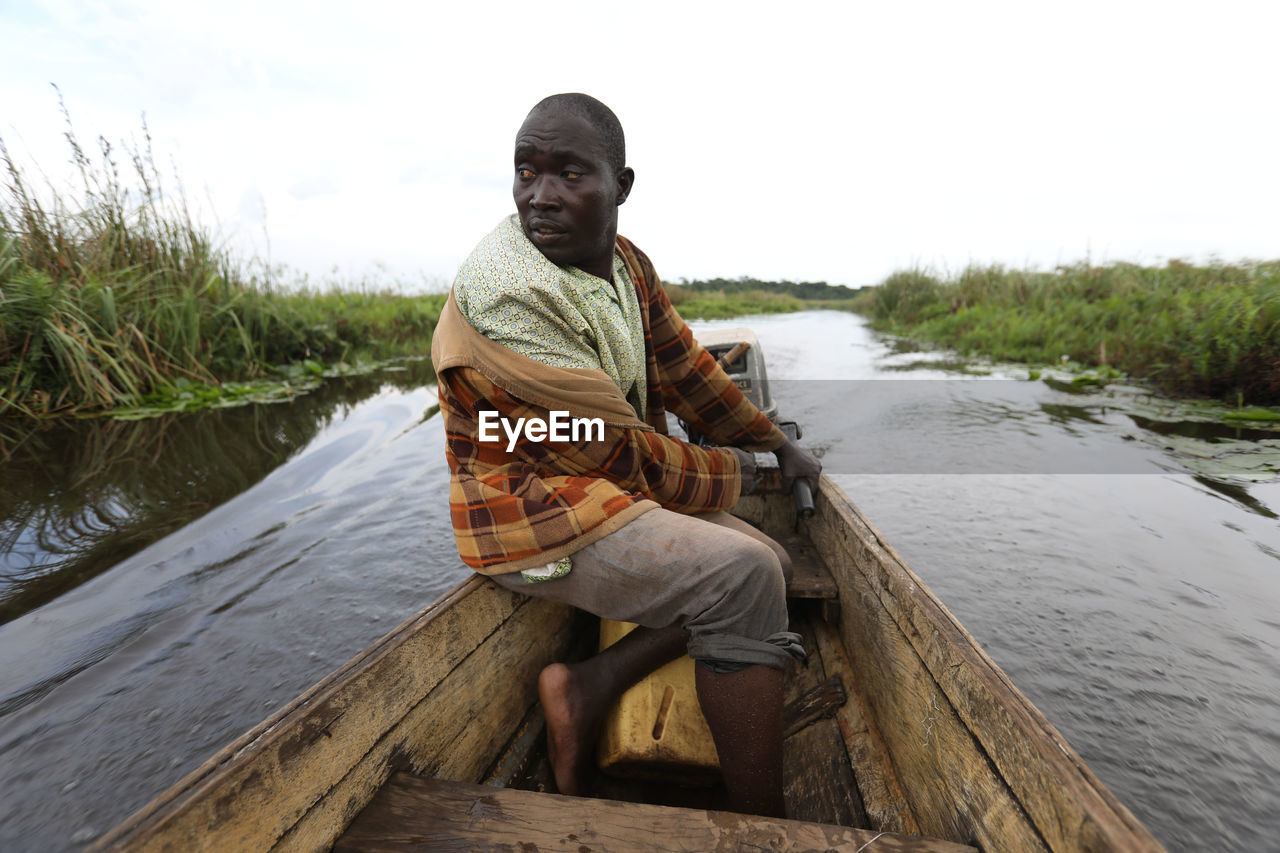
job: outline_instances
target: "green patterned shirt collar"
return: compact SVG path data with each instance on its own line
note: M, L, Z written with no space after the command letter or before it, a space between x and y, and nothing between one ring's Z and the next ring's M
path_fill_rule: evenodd
M462 266L454 286L454 299L467 322L484 336L523 355L552 366L605 370L643 420L645 413L646 372L643 330L636 291L619 254L614 253L613 282L606 281L574 267L560 267L545 258L524 235L515 213L502 221L476 248Z

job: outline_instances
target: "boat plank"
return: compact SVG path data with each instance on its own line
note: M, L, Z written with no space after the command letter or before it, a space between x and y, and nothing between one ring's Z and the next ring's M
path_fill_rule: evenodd
M869 823L836 721L832 719L822 719L789 737L784 744L784 793L788 813L793 819L866 828Z
M880 665L858 667L869 681L868 696L907 788L927 795L915 799L915 810L926 831L934 832L922 809L940 819L948 810L964 817L965 836L1017 847L998 833L1017 824L1017 815L1001 804L997 820L989 809L974 809L973 791L985 790L992 803L1004 800L997 788L1006 788L1042 843L1054 851L1093 850L1162 851L1162 847L1097 779L1056 730L981 649L964 628L834 484L823 483L823 508L808 529L827 555L841 554L837 582L841 585L842 607L858 607L872 617L846 621L843 626L846 642ZM930 784L930 773L955 773L949 792ZM907 686L896 705L887 681ZM993 788L989 776L1000 781Z
M371 793L390 771L386 768L358 764L429 692L448 679L460 663L518 612L533 607L545 622L554 622L553 613L478 576L459 585L223 750L97 842L93 849L130 851L268 849L337 784L360 777L357 788ZM330 839L342 831L340 823L329 828Z
M732 509L734 515L747 521L777 541L782 542L795 534L796 513L790 497L781 495L781 478L777 467L758 471L758 481L753 494L741 496Z
M510 787L519 778L527 772L531 763L536 760L539 742L545 740L545 714L540 704L532 707L518 728L514 736L485 778L483 784L496 787Z
M330 788L278 843L278 850L311 850L328 848L392 773L404 767L423 774L471 783L479 782L537 702L536 678L543 665L564 656L569 632L553 630L546 611L555 605L522 607L456 668L450 678L441 683L405 716L401 724L387 733L342 781Z
M858 689L857 676L834 626L816 622L813 627L815 646L821 656L826 672L840 676L847 687L849 699L836 713L836 720L862 800L869 827L898 833L920 834L920 829L911 811L904 791L895 773L885 745Z
M335 853L359 851L451 851L570 850L582 853L611 850L702 853L709 850L752 849L793 852L858 851L874 839L874 850L928 853L960 853L974 849L955 843L809 822L765 818L722 812L587 799L440 781L402 773L394 776L334 847Z
M818 598L816 599L835 599L837 595L837 586L828 569L822 562L812 545L802 537L793 535L779 541L787 551L792 560L792 576L787 588L787 597L793 599Z
M853 651L858 681L880 731L921 831L932 836L975 841L990 850L1046 851L1046 846L1002 779L991 770L984 755L893 618L879 600L864 571L868 561L844 554L847 564L838 567L845 541L832 541L831 529L813 524L815 538L831 548L826 555L841 588L841 610L846 613L857 613L859 618L842 620L841 633L845 646Z
M841 678L829 678L824 659L814 641L812 606L800 605L792 608L791 630L799 632L809 657L804 664L796 664L789 671L785 691L783 762L784 794L788 815L794 819L866 828L869 824L836 722L830 718L847 699Z
M837 709L845 703L847 697L842 681L837 675L816 685L786 704L783 710L784 727L783 732L784 739L789 737L821 719L829 718L835 714Z

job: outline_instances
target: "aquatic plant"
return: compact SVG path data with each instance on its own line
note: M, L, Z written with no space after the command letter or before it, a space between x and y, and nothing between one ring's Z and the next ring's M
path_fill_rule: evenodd
M331 364L426 351L444 296L406 296L384 289L281 287L276 274L258 259L240 260L194 217L180 185L167 191L155 166L149 130L142 124L143 143L116 147L100 136L94 158L81 145L67 116L67 139L80 183L76 191L36 190L0 138L0 160L4 168L4 191L0 198L0 413L35 415L103 412L130 405L183 381L212 386L273 376L276 366L314 358Z
M858 309L870 316L878 329L997 359L1037 365L1058 364L1063 357L1085 366L1107 365L1154 382L1167 390L1218 397L1238 403L1280 404L1280 261L1192 264L1175 260L1161 266L1072 264L1045 272L976 265L945 281L916 270L896 273L858 302Z

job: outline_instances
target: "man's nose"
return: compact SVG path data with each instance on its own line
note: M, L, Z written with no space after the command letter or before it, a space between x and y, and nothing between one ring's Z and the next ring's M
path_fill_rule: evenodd
M537 209L559 208L559 199L554 187L547 180L540 178L533 183L530 204Z

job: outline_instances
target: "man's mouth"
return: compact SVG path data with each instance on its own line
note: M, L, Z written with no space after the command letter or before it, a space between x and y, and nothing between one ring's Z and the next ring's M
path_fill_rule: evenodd
M528 238L534 245L547 250L562 243L567 238L568 232L558 224L544 220L532 220L528 226Z
M528 227L531 234L537 234L543 237L547 237L565 233L565 229L552 221L536 219L529 222Z

